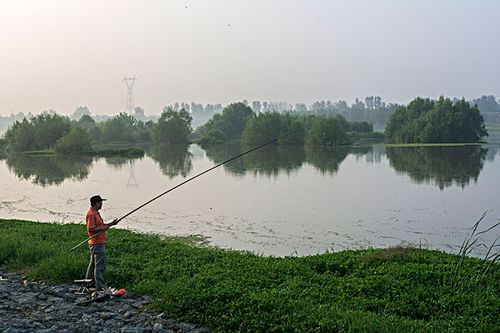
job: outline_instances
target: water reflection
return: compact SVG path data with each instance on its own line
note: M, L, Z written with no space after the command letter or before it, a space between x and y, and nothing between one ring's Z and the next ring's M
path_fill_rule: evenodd
M11 154L6 159L6 163L10 171L14 173L19 178L30 181L36 185L45 186L61 184L65 179L70 179L80 181L87 179L92 162L92 158L85 156L71 157L49 156L32 156L21 154Z
M480 146L466 146L462 147L386 147L386 154L391 166L398 172L407 173L413 181L417 183L428 182L433 182L441 189L456 184L463 188L473 180L476 182L484 164L488 150Z
M499 156L500 154L500 146L496 145L490 145L488 148L487 156L487 160L492 162L493 161L494 161L498 154Z
M276 176L282 172L288 174L301 168L304 163L307 162L314 166L322 173L336 173L343 160L351 153L362 156L372 151L371 147L362 148L332 147L308 147L289 145L269 145L224 165L224 168L230 173L236 175L242 175L248 172L252 172L256 175L261 174L268 176ZM215 163L220 163L230 158L239 154L247 148L236 144L234 145L208 145L203 147L208 157Z
M312 147L277 145L269 145L224 165L224 169L231 175L243 175L247 173L275 177L282 173L288 174L300 170L306 163L312 165L322 174L336 174L341 164L349 155L353 155L356 161L365 160L367 164L381 163L387 155L390 166L399 173L408 174L415 183L433 183L441 189L455 184L463 188L471 182L477 180L486 160L493 161L500 153L500 146L491 145L486 148L482 146L448 147L387 147L380 146L370 147ZM21 179L28 180L40 186L59 185L66 179L84 181L89 174L93 161L92 157L84 156L67 157L57 156L33 156L21 154L12 154L4 157L5 163L11 172ZM187 177L193 170L193 155L189 149L189 145L164 145L151 147L147 155L158 163L162 173L169 178L180 176ZM208 159L217 164L237 155L248 148L235 144L230 145L208 145L202 147ZM111 170L120 170L128 165L131 169L127 187L138 187L133 168L136 160L142 160L118 156L93 159L97 161L103 159Z
M104 159L107 165L108 165L114 169L119 170L121 170L124 166L134 164L135 160L139 160L143 158L141 157L137 158L133 158L120 156L112 156L110 157L104 157Z
M203 150L205 150L206 156L216 164L218 164L232 157L236 156L242 152L240 144L229 144L227 145L202 145ZM246 170L244 163L244 157L242 157L224 165L223 168L230 173L234 175L243 175Z
M182 145L176 144L174 145L158 145L154 146L150 149L149 154L153 160L157 161L163 174L168 177L172 178L180 175L185 178L192 170L192 155L189 151L189 145Z
M341 164L349 154L355 155L357 159L373 151L372 147L355 147L357 148L349 147L307 147L306 150L307 162L314 166L323 174L336 174Z
M282 172L289 174L294 171L300 169L306 158L306 155L303 146L292 146L270 145L261 148L228 163L224 165L225 170L235 175L242 175L247 172L251 172L255 175L276 176ZM207 155L215 164L220 163L251 148L238 145L211 145L209 146L204 146Z
M358 161L364 159L367 163L372 164L377 164L382 162L382 158L383 158L385 154L384 147L379 145L377 146L365 147L361 147L354 149L353 150L354 154L356 157L356 161Z

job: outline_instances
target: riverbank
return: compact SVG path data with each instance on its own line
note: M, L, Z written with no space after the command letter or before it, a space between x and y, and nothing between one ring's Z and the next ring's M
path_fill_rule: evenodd
M306 257L276 258L214 248L201 244L197 238L164 238L116 229L109 231L107 280L109 285L152 297L153 309L179 321L196 323L218 332L250 331L271 332L295 331L304 332L360 331L372 332L419 331L473 331L490 332L500 328L500 267L478 259L466 258L435 251L403 247L332 253ZM85 246L69 253L70 248L85 238L84 226L51 224L0 219L0 270L23 271L28 278L56 283L66 283L83 277L89 255Z
M0 271L0 332L37 332L41 333L56 332L81 332L90 333L105 332L136 333L148 332L163 333L199 333L208 332L207 330L194 324L180 323L162 314L157 313L147 308L151 297L134 295L126 292L123 296L112 298L105 302L91 302L86 295L75 294L76 286L68 284L54 285L41 281L31 281L21 274L4 272Z
M32 151L28 151L14 152L14 154L22 154L34 156L84 156L107 157L116 157L114 156L135 158L144 156L145 153L142 147L128 147L126 148L100 148L89 150L84 151L73 154L60 154L56 153L54 149L49 149Z

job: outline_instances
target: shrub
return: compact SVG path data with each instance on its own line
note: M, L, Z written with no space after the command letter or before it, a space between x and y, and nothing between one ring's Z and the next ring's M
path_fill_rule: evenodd
M76 127L78 128L73 128L70 132L59 140L54 147L56 153L65 155L79 153L91 149L91 141L90 137L84 129Z
M321 116L315 119L307 135L306 140L306 144L312 146L334 146L345 145L351 143L345 131L341 126L341 124L337 117L331 117Z

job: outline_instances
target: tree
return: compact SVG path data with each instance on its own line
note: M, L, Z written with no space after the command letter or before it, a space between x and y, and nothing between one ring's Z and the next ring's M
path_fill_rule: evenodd
M86 114L85 114L78 120L77 125L80 127L87 129L95 125L96 122L95 121L90 115Z
M306 140L306 144L310 146L334 146L345 145L351 142L350 141L345 131L342 127L340 121L337 117L333 117L319 116L314 121L307 135Z
M21 121L16 121L6 132L5 137L7 144L9 150L20 151L47 149L52 148L57 141L67 133L68 133L71 128L70 120L66 117L61 116L55 113L43 112L43 113L28 120L25 118Z
M87 106L78 106L70 117L75 120L81 119L81 117L86 115L89 116L92 114Z
M91 141L90 137L85 129L76 127L63 137L55 144L54 148L56 153L65 155L76 154L91 149Z
M102 131L102 135L101 140L108 142L126 141L124 142L136 142L136 138L134 136L135 129L138 122L134 117L125 113L121 113L116 116L106 121L101 124Z
M301 117L286 115L282 117L280 137L281 136L288 133L289 135L279 139L278 142L280 144L292 144L296 145L300 144L300 145L304 144L305 140L306 133L304 125Z
M145 120L145 109L140 106L136 106L134 110L134 115L133 115L135 119L143 121Z
M500 112L500 106L496 100L495 96L489 95L488 96L484 95L477 99L475 99L471 102L476 106L477 106L480 111L485 113L494 112Z
M240 102L238 103L234 103L229 105L223 109L222 114L215 114L205 125L201 126L197 132L203 135L202 141L211 143L210 138L207 134L212 133L212 134L217 133L218 138L224 137L229 141L240 140L249 118L255 115L250 107Z
M13 125L9 127L5 134L5 138L7 150L19 151L23 151L33 149L35 138L35 133L31 130L32 124L25 118L21 121L15 121Z
M253 101L252 104L252 108L253 112L257 114L261 112L261 107L262 109L261 103L258 101Z
M308 109L307 111L307 106L303 103L297 103L295 106L295 112L300 113L307 113Z
M471 107L470 103L463 99L454 102L447 98L441 97L436 101L422 98L417 98L411 102L406 106L399 107L390 117L385 132L385 137L388 142L401 143L446 143L469 142L478 142L483 137L488 135L484 123L484 119L476 106Z
M270 113L262 113L257 116L250 117L242 134L242 143L247 144L251 144L255 145L264 143L272 140L280 135L282 122L280 114L276 112Z
M169 144L174 143L189 143L188 136L191 134L192 130L191 126L192 118L188 112L184 109L177 111L170 107L165 107L154 129L154 139L156 143L165 143Z

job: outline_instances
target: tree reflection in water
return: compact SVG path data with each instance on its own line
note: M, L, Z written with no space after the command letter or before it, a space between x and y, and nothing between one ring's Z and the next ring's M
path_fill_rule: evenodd
M136 160L140 160L144 157L138 157L132 158L128 157L116 156L113 156L109 157L104 157L104 159L107 165L116 170L122 170L124 166L128 165L132 165Z
M192 155L189 151L189 145L177 144L167 144L163 145L154 145L149 152L152 159L158 163L163 174L170 178L173 178L180 175L185 178L192 170Z
M454 184L454 183L463 188L473 180L476 182L484 164L487 155L488 149L478 146L461 146L459 147L386 147L386 154L391 166L397 171L403 173L407 173L413 181L417 183L428 182L434 182L441 190Z
M5 160L9 170L15 174L18 178L31 181L33 183L44 187L52 185L59 185L66 179L81 181L85 180L88 176L90 168L92 164L92 158L87 156L74 156L70 157L54 156L33 156L22 154L10 154Z
M314 166L323 174L328 173L332 174L337 172L339 167L342 162L348 155L351 149L347 147L316 147L306 146L306 154L307 162Z
M287 145L268 145L243 156L224 165L225 170L234 175L243 175L248 172L253 172L254 175L276 176L283 172L287 174L299 169L305 160L305 152L303 146ZM220 163L245 151L254 148L251 146L240 146L238 143L233 145L204 145L203 147L208 157L216 164Z
M237 175L243 175L247 172L252 172L256 175L262 174L269 176L276 176L283 172L288 174L301 168L306 161L315 167L322 173L336 173L342 161L351 153L362 156L372 151L372 147L361 147L357 148L341 147L306 147L299 145L269 145L248 154L241 158L224 165L225 169L232 174ZM233 145L205 145L203 147L208 157L215 163L220 163L230 158L239 154L243 151L252 147L242 147L237 144Z
M205 144L201 146L205 152L208 158L214 162L214 164L218 164L230 158L238 155L242 153L241 145L236 143L237 144ZM234 175L244 175L246 170L243 159L244 157L233 160L222 167L230 173Z

